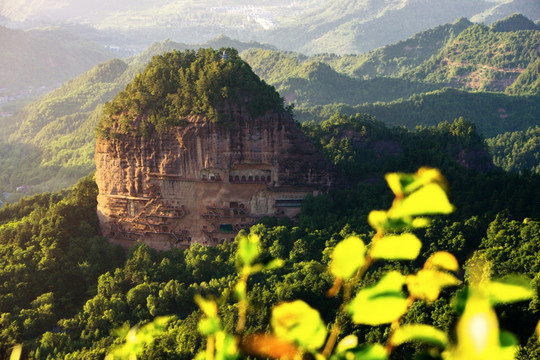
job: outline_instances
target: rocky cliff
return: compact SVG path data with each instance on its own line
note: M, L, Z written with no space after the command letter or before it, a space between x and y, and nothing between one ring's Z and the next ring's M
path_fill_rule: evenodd
M242 101L224 101L211 116L191 114L174 119L174 125L157 130L155 126L140 132L141 124L152 124L144 110L129 126L132 131L122 131L120 121L123 113L117 113L108 119L106 135L98 136L95 157L97 169L96 180L99 189L98 210L103 234L112 240L127 247L139 240L159 249L165 249L174 246L188 246L194 242L211 245L232 240L240 229L249 227L264 215L292 216L298 213L303 196L328 190L335 183L335 173L332 165L303 135L289 113L281 108L253 112L247 95Z

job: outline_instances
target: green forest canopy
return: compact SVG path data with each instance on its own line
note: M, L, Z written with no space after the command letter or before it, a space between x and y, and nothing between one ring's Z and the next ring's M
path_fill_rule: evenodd
M424 239L423 256L418 262L398 262L376 266L360 286L370 285L391 268L406 273L416 272L429 255L438 250L447 250L453 253L462 265L473 253L483 254L492 262L492 276L497 277L518 273L534 278L533 286L539 287L540 262L538 258L540 202L540 176L468 169L457 161L462 153L475 154L485 151L485 145L474 129L474 125L463 120L411 131L400 128L390 129L367 115L351 117L338 115L320 124L305 124L305 131L312 139L353 182L350 189L305 199L301 213L295 223L287 219L263 219L252 231L260 235L264 250L261 257L280 257L286 261L281 269L253 276L249 283L249 300L255 307L249 311L246 332L267 331L270 304L297 299L301 299L320 311L326 324L334 318L337 302L322 295L332 287L332 278L325 270L332 249L336 243L352 233L367 239L371 230L366 220L370 210L389 207L393 198L381 178L390 168L407 172L426 164L439 167L447 177L451 191L450 198L458 210L449 217L436 219L418 235ZM236 280L235 256L237 243L225 244L215 248L194 246L189 249L158 252L145 246L134 247L125 259L119 250L100 237L95 209L97 189L92 178L82 180L71 192L38 195L0 209L0 250L2 254L0 312L0 356L7 357L14 343L22 343L25 356L38 359L58 359L102 358L118 341L113 330L145 324L156 316L174 314L178 316L142 355L140 359L191 359L204 344L196 326L200 315L193 300L195 293L220 295ZM537 359L539 345L531 335L540 312L539 302L536 296L530 304L500 305L497 309L502 327L514 333L523 345L519 359ZM403 321L428 323L448 333L454 328L459 311L448 304L455 292L448 289L432 304L418 302ZM386 327L363 328L349 324L361 343L385 342ZM224 326L230 328L235 321L236 304L227 302L222 309ZM396 352L397 359L410 359L423 348L413 345L405 345Z
M136 76L132 82L111 101L106 104L98 128L98 136L112 135L114 133L146 133L154 129L159 132L169 127L181 125L187 115L202 115L215 122L229 120L224 118L226 108L246 108L252 116L259 116L269 110L284 111L283 100L272 86L267 85L256 76L247 63L240 59L236 50L229 48L219 50L201 49L197 52L189 50L183 52L175 51L154 57L146 67L144 71Z

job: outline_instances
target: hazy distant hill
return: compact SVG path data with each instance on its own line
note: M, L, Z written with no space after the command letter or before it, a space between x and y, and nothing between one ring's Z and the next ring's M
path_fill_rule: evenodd
M540 2L536 0L511 0L507 1L496 1L493 6L483 12L478 14L472 18L472 21L477 22L483 22L488 24L504 18L516 13L524 14L527 17L536 21L540 20Z
M362 53L402 40L420 31L432 28L438 25L451 22L460 17L470 17L488 8L490 4L482 0L444 0L432 1L410 0L366 0L362 1L352 0L339 0L321 11L315 11L308 17L289 27L280 30L271 38L270 42L278 44L277 40L281 37L285 37L286 33L290 35L286 38L288 42L286 48L296 48L305 53L324 53L328 52L341 54Z
M210 0L190 1L158 0L150 2L141 0L126 2L115 0L105 2L96 0L55 1L51 0L0 0L0 16L21 26L41 26L45 24L68 23L72 24L83 23L113 35L122 42L143 49L153 42L168 38L176 42L202 43L221 34L245 41L253 40L271 43L281 49L299 51L309 54L321 53L356 54L363 53L407 38L413 34L462 17L472 18L476 21L494 22L518 11L534 21L540 20L539 2L535 0L298 0L260 0L253 2L242 0Z
M113 54L97 44L66 31L58 28L50 28L28 31L14 30L0 26L0 89L4 89L5 93L9 91L14 95L23 89L57 86L61 83L90 69L97 64L113 57Z
M531 20L521 14L516 13L494 23L490 26L492 30L499 32L507 32L523 30L540 30L540 26L535 23Z
M465 18L461 18L451 24L445 24L415 34L409 38L390 45L379 48L368 53L360 55L345 55L341 56L330 54L317 55L313 58L326 63L332 66L335 70L355 77L367 79L379 76L401 76L407 71L412 69L420 65L431 57L439 53L449 41L453 39L466 29L474 24Z
M537 31L497 32L483 25L473 25L464 18L454 23L440 26L417 34L407 40L361 55L336 56L327 54L308 57L298 53L271 50L270 46L254 42L244 43L222 36L206 44L216 48L234 43L239 49L246 49L241 55L265 81L275 86L288 101L296 103L298 120L324 120L339 110L348 113L365 112L372 113L388 124L409 126L413 128L418 124L432 124L462 116L477 123L479 129L484 135L494 136L502 132L524 130L538 122L538 97L444 90L424 95L420 94L439 89L450 84L448 80L441 81L418 75L440 58L466 55L472 66L499 66L523 69L521 80L510 91L516 94L534 94L538 86L535 82L538 78L534 61ZM41 191L65 187L93 169L94 129L101 113L101 105L108 101L130 81L154 55L175 49L197 48L201 46L167 40L153 45L137 56L125 61L111 60L74 79L55 91L29 105L13 117L0 118L1 137L9 136L10 143L0 143L0 151L6 155L0 162L0 180L5 178L0 187L11 190L25 180ZM483 49L500 49L494 39L502 44L511 43L501 60L494 56L483 63ZM469 49L461 55L451 51L467 38ZM450 73L448 67L435 68L432 73L446 76ZM455 87L464 88L467 83L453 82Z

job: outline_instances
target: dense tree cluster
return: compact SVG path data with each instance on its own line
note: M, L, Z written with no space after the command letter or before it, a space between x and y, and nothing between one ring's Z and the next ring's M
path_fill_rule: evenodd
M486 140L493 157L494 164L508 171L529 171L540 174L540 126L531 127L525 131L508 132Z
M82 179L71 191L55 194L43 194L23 199L19 203L5 206L0 211L0 312L1 331L0 336L0 356L5 358L14 344L22 343L29 348L34 346L39 335L46 331L58 331L57 321L62 317L76 313L86 300L89 294L93 293L97 279L102 273L119 265L124 257L122 251L108 243L106 239L98 236L98 224L96 210L97 187L92 177Z
M202 115L215 122L228 122L232 108L246 109L254 116L263 115L267 110L283 111L283 100L273 87L260 80L252 71L248 64L239 58L236 49L224 48L219 51L208 49L201 49L197 52L189 50L183 52L175 51L154 57L142 73L138 74L131 83L110 102L106 104L97 130L98 136L108 136L120 133L136 133L147 136L154 130L160 132L167 128L180 125L185 122L185 117L189 115Z

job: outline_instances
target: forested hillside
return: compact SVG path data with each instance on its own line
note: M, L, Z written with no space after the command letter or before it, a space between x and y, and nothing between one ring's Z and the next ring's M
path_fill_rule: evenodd
M278 257L284 260L283 267L253 275L248 284L249 309L245 330L247 334L269 330L270 307L280 302L300 299L321 312L326 323L333 322L338 301L323 295L332 287L332 277L326 270L332 248L351 233L367 239L372 233L366 219L371 210L389 207L392 197L381 176L388 170L413 171L421 165L437 166L447 175L451 201L458 209L449 217L437 217L426 229L414 231L424 242L422 256L416 261L395 261L374 266L359 286L367 286L391 269L408 274L416 272L429 255L439 250L452 251L461 265L474 254L493 262L490 272L494 279L517 272L534 279L534 288L538 290L539 279L538 244L540 204L538 189L540 178L531 174L520 175L491 170L484 143L470 122L460 121L414 131L390 128L368 116L336 116L319 124L305 124L304 130L350 180L351 187L305 200L297 220L266 218L250 230L260 236L263 248L261 258ZM144 359L192 359L206 344L196 328L201 315L193 299L195 294L218 297L237 280L235 262L237 243L209 247L193 246L189 249L157 252L145 246L133 247L125 261L119 251L97 236L97 220L94 212L96 189L91 178L83 179L71 192L35 196L0 210L0 242L3 253L5 282L2 288L2 334L0 348L4 358L14 343L23 343L24 356L39 359L64 358L68 359L101 358L126 337L127 328L144 324L161 315L176 315L175 319L157 327L157 339L139 355ZM534 359L540 348L533 334L540 309L537 295L531 301L497 306L501 327L515 334L522 346L519 359ZM460 310L449 305L459 287L442 291L441 298L431 303L418 301L409 311L403 322L430 324L446 332L452 332ZM360 343L385 342L387 326L354 326L348 319L344 325L357 336ZM231 331L236 320L237 304L232 298L219 306L223 327ZM426 347L409 344L394 349L392 359L409 359Z
M109 102L105 106L97 130L98 137L106 137L141 132L140 135L147 136L155 130L159 133L168 128L182 125L185 117L194 114L204 116L214 122L226 123L229 119L224 118L223 109L242 104L253 117L261 116L270 111L285 111L282 98L276 93L274 88L261 81L253 72L247 63L241 60L236 50L231 48L222 48L220 52L209 49L200 49L196 51L173 51L153 58L141 73Z
M540 94L540 57L537 60L529 64L529 65L519 76L513 84L506 89L506 93L519 95L522 94Z
M477 24L466 29L454 40L450 43L435 57L411 72L407 77L414 80L422 80L435 83L440 82L453 86L478 90L503 91L514 82L521 72L539 58L538 49L540 42L540 30L498 31L481 24Z
M367 113L375 116L386 124L393 126L404 126L412 130L419 125L435 125L442 121L450 121L462 117L475 123L479 133L486 137L491 137L509 131L526 130L530 127L538 124L538 103L540 98L536 95L512 96L499 93L483 92L472 92L447 88L442 90L412 96L407 99L384 103L382 102L352 106L345 104L333 104L324 106L304 107L297 109L297 116L300 121L307 121L311 120L320 121L338 112L353 115L357 113Z
M494 164L508 171L512 171L516 172L523 171L529 171L533 173L540 174L540 127L538 125L529 128L525 131L508 132L486 140L488 146L490 151L493 155Z

